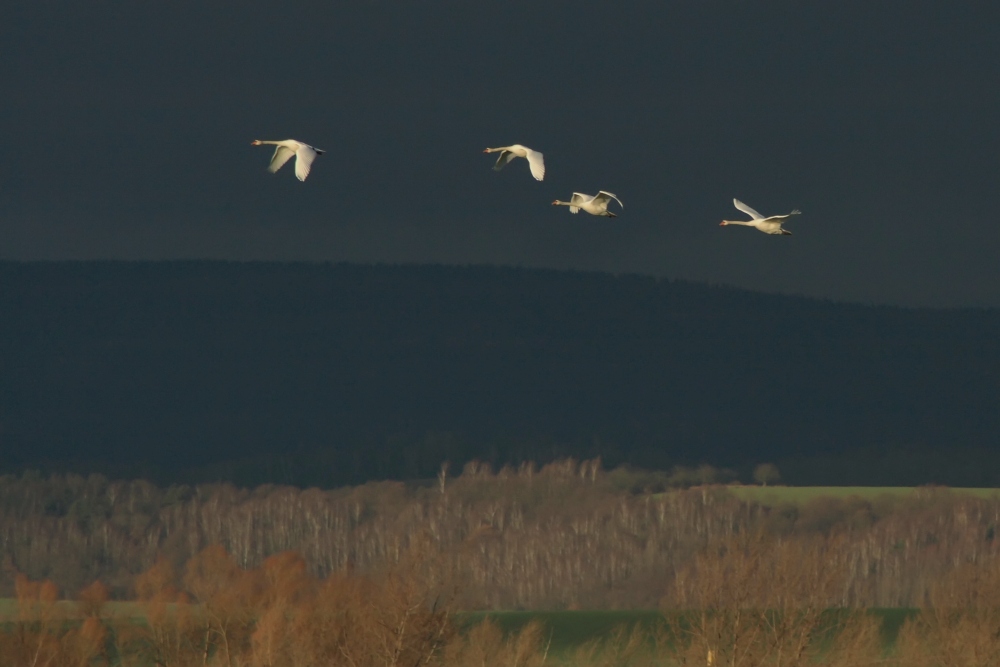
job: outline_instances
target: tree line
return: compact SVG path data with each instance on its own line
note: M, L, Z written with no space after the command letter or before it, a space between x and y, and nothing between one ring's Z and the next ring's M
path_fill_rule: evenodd
M398 561L416 543L434 551L434 567L448 570L458 592L454 602L461 609L573 609L654 608L663 603L686 606L682 575L709 543L758 530L777 539L821 539L826 566L844 568L844 580L826 604L839 607L915 607L927 600L935 583L962 565L993 567L997 564L1000 499L975 497L929 486L908 498L818 499L804 504L772 506L739 500L724 484L710 484L663 490L667 474L619 468L605 471L599 460L562 459L544 466L492 467L476 460L456 471L442 465L437 478L420 483L381 482L327 490L267 485L245 490L228 484L160 487L145 481L110 481L99 476L29 475L0 477L0 595L13 595L16 575L52 582L62 593L71 593L98 579L116 599L130 596L138 576L163 558L178 569L208 546L221 545L240 568L257 568L275 554L292 551L300 555L309 576L324 578L343 571L372 572Z
M179 569L162 557L135 578L127 611L109 609L107 587L97 581L80 590L75 602L61 601L55 584L16 575L16 602L0 621L0 667L151 667L313 667L320 664L348 667L534 667L569 664L585 667L641 667L695 665L739 667L853 667L883 665L890 667L980 667L1000 661L1000 569L964 563L929 588L927 597L894 636L887 636L881 620L863 606L835 607L850 576L846 564L828 557L838 542L822 536L779 537L757 530L711 539L677 574L672 593L661 602L662 621L652 626L623 627L556 655L544 627L537 621L506 634L488 618L467 629L455 622L461 585L430 541L415 541L394 560L363 574L350 566L321 578L310 574L305 558L294 552L274 553L255 567L240 567L235 557L218 544L202 549Z

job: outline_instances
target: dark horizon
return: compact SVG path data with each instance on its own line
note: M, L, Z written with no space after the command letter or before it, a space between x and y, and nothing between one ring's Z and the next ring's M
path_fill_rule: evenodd
M758 289L725 282L671 277L638 271L619 271L596 268L564 268L491 262L461 262L385 261L357 261L322 259L279 260L250 258L244 259L219 259L195 257L179 257L162 259L38 259L18 260L0 259L0 265L23 266L128 265L196 265L209 264L258 266L349 267L377 269L427 269L432 271L441 269L500 270L527 271L542 274L559 274L585 276L606 276L612 278L634 278L685 285L700 286L712 289L731 290L735 292L844 306L894 310L939 312L956 311L988 312L999 310L1000 306L967 304L945 305L925 305L890 303L872 300L841 298L817 295L786 289Z
M1000 309L940 310L846 304L640 276L493 267L201 262L0 262L0 456L6 471L32 468L104 471L116 476L148 476L164 483L200 479L328 485L432 477L442 461L488 460L496 464L572 456L659 469L703 463L743 469L761 462L779 462L798 480L1000 485L990 461L1000 460L997 448Z

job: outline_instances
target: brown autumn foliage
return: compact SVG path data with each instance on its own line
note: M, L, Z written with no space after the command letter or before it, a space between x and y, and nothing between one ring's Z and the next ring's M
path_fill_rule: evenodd
M836 610L848 574L842 560L834 555L846 546L844 539L815 536L797 539L773 538L760 531L738 535L713 543L696 557L665 600L684 621L677 624L675 641L670 644L670 652L678 664L715 664L736 667L767 665L778 667L848 664L859 657L878 655L881 649L879 622L860 609Z
M953 665L1000 665L1000 565L993 563L989 567L965 562L932 588L918 615L908 621L901 630L897 643L900 664L916 667L945 667Z
M309 575L300 554L281 553L266 560L259 568L246 570L236 565L231 554L216 545L197 553L184 567L183 592L175 591L169 565L162 559L138 580L137 588L148 622L119 629L116 648L123 665L224 665L228 667L295 667L322 664L339 664L354 667L396 666L418 667L436 660L454 635L448 593L435 581L422 576L424 555L415 549L402 554L399 561L376 577L349 571L334 574L321 581Z
M461 636L448 644L443 655L443 662L450 667L542 667L550 657L544 627L538 622L532 622L523 627L518 633L506 636L493 621L486 619Z
M79 612L82 616L100 618L103 609L109 597L109 592L107 586L99 580L93 582L81 590L78 597L77 606Z
M466 609L567 608L648 608L656 605L675 573L683 572L710 542L754 529L784 537L836 536L846 547L830 553L848 577L839 596L839 606L916 606L963 558L982 565L1000 558L1000 500L927 489L908 499L821 499L801 505L768 506L740 500L723 486L670 489L675 475L712 479L711 471L665 473L601 469L599 461L561 460L540 468L531 464L492 470L488 464L470 462L458 475L450 469L425 485L384 482L326 491L275 486L241 489L228 485L158 488L146 482L111 482L98 476L3 477L0 492L0 597L13 595L13 572L22 572L33 579L50 579L64 590L79 590L96 579L106 584L113 599L137 592L136 578L163 558L177 573L171 585L180 590L184 564L208 546L221 545L241 570L255 570L271 557L286 552L300 553L309 576L321 579L350 567L371 574L391 564L417 541L426 540L458 588L458 604Z
M64 611L58 603L58 588L50 581L32 581L22 574L18 574L15 579L17 611L9 630L0 636L0 663L3 667L19 665L36 665L41 666L58 665L61 657L60 628Z
M674 573L683 572L710 541L757 529L785 537L835 536L849 545L831 555L848 571L839 606L915 606L963 559L985 564L1000 557L1000 501L928 489L909 499L821 499L802 505L769 506L740 500L722 485L671 490L674 474L623 470L604 471L598 461L562 460L540 468L531 464L492 470L488 464L471 462L457 475L450 469L425 485L385 482L325 491L272 486L241 490L228 485L158 488L146 482L111 482L98 476L4 477L0 486L0 596L13 595L13 577L3 573L19 571L34 579L49 578L64 590L79 590L94 580L103 581L114 599L132 594L137 577L163 558L179 573L171 585L180 588L183 564L207 547L220 544L243 571L259 568L267 558L287 551L300 554L310 577L323 578L349 567L371 574L394 562L417 541L426 540L458 587L459 603L464 609L561 608L638 608L655 606ZM698 479L718 478L703 470Z
M106 590L98 581L83 590L75 610L59 597L59 591L51 581L32 581L20 573L15 581L17 612L0 634L0 667L96 667L109 664L106 648L107 628L98 615L106 597Z
M836 555L850 544L840 537L779 538L758 530L718 539L699 552L665 595L664 622L656 629L623 628L564 655L552 654L548 630L535 621L508 635L489 619L462 632L453 624L456 592L448 575L425 575L436 556L426 540L403 552L395 563L371 574L348 568L322 579L311 576L301 555L287 552L269 558L257 568L241 569L227 551L213 545L193 556L179 578L168 560L160 559L137 579L135 594L146 622L120 618L98 605L104 598L101 584L85 587L74 605L61 600L53 583L17 577L17 611L0 633L0 666L137 667L310 667L318 665L357 667L543 667L550 662L588 667L650 667L668 665L751 667L973 666L1000 664L1000 569L965 564L933 588L920 612L901 631L894 650L886 653L877 619L861 609L833 609L849 572Z
M659 667L664 664L666 657L672 657L677 633L670 633L664 624L658 628L649 630L636 626L630 628L623 626L614 629L608 638L590 640L574 651L570 663L590 667Z

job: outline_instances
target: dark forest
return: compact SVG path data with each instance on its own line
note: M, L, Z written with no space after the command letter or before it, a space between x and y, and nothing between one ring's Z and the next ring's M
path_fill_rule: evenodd
M161 484L227 481L246 486L273 483L330 487L379 479L433 478L443 460L458 466L474 458L499 466L571 456L656 469L703 464L732 469L746 481L755 462L777 462L788 483L1000 485L1000 457L994 452L1000 419L995 403L1000 391L1000 311L971 309L933 310L847 304L639 276L508 268L189 261L185 262L0 263L0 465L6 473L32 469L148 479Z

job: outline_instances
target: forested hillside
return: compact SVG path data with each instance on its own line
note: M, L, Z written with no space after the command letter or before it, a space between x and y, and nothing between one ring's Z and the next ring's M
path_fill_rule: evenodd
M145 477L162 483L228 480L247 486L267 482L328 487L370 480L432 478L441 462L480 459L498 465L571 456L660 468L705 463L739 469L774 460L792 483L992 485L1000 483L1000 459L994 451L1000 431L1000 312L992 310L915 310L842 304L636 276L475 267L193 262L95 263L0 263L0 466L12 473L28 469L98 472L117 478Z
M444 474L427 486L385 482L328 491L275 486L245 490L226 485L157 487L147 482L109 482L101 477L0 477L0 596L9 595L18 572L35 580L48 579L70 596L98 578L118 596L133 596L135 577L164 556L177 569L208 546L222 545L242 568L258 567L268 557L291 550L302 556L311 575L322 577L343 571L380 572L414 547L425 553L426 575L447 579L457 592L456 607L466 609L655 608L661 604L684 609L693 593L685 573L710 542L759 533L771 541L796 544L820 560L821 568L843 570L844 582L828 593L823 606L913 606L921 603L934 584L963 564L990 570L999 562L1000 501L927 488L911 499L818 500L799 506L770 507L740 500L721 485L647 494L636 487L649 476L621 470L605 472L597 461L562 460L538 469L532 464L492 471L486 464L470 463L460 475Z

